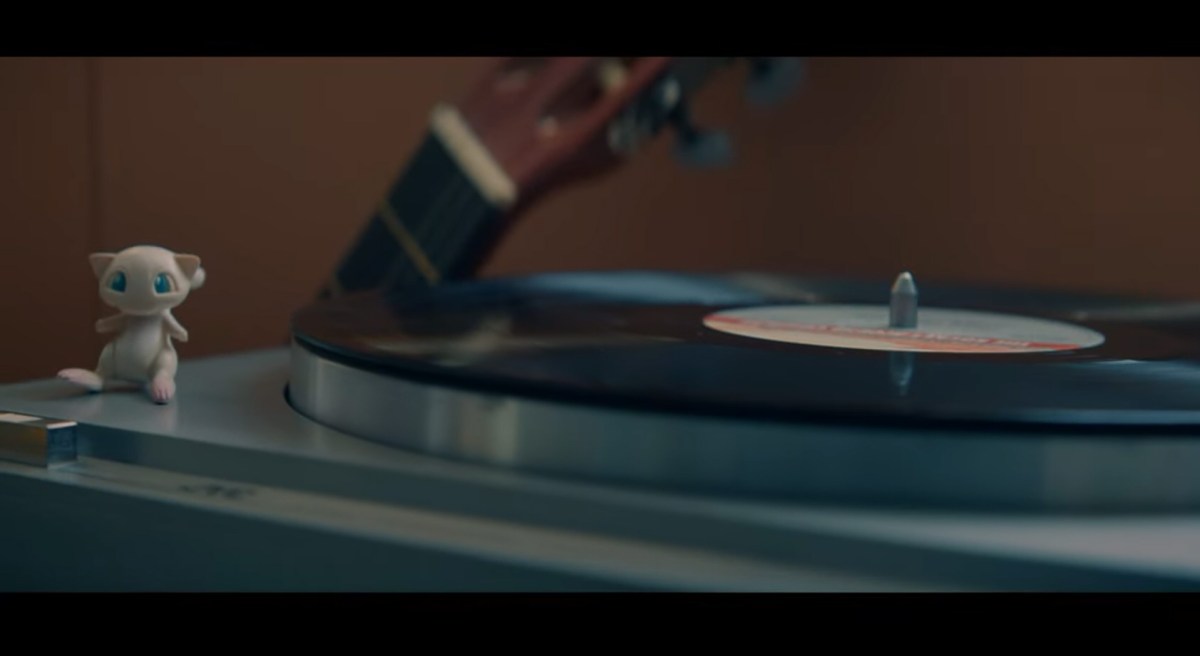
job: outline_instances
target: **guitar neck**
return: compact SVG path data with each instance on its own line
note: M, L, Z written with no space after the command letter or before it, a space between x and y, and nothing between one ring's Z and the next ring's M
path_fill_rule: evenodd
M412 160L385 196L327 284L322 297L372 290L387 291L425 287L473 275L517 213L550 189L613 169L640 145L671 123L685 146L680 152L701 152L693 160L704 162L701 134L691 125L684 100L730 58L667 58L527 57L498 60L475 88L458 102L459 110L446 104L434 110L428 133Z
M474 138L454 109L445 106L435 109L429 130L409 163L384 196L322 292L323 298L368 290L386 290L430 286L445 281L468 277L475 272L497 241L513 207L515 195L511 182Z

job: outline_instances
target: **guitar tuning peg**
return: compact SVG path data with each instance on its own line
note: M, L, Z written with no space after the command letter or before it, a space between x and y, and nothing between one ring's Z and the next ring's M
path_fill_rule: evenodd
M804 61L800 58L792 57L779 57L775 58L755 58L750 61L750 73L746 88L746 97L755 104L765 106L778 103L803 81L805 70Z
M668 118L675 128L677 140L674 152L677 159L686 166L701 168L715 168L729 165L733 159L733 149L731 140L724 132L698 129L692 122L685 103L679 102Z

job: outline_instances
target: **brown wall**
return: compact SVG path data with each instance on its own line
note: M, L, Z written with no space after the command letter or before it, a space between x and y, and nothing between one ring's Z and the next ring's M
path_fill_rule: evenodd
M675 167L667 140L660 140L612 178L552 196L515 229L486 270L490 274L573 268L661 267L695 269L750 268L884 277L910 267L920 280L955 279L1200 297L1200 275L1193 266L1200 228L1200 59L817 59L804 88L780 108L761 110L741 102L742 71L729 73L695 99L698 120L728 128L739 151L739 163L729 170L698 172ZM148 242L201 255L209 282L176 313L194 338L180 350L185 357L284 343L289 313L309 299L419 139L431 104L464 90L483 65L472 59L0 59L0 211L5 227L0 265L0 381L46 376L65 366L92 366L102 344L91 325L102 313L85 254Z

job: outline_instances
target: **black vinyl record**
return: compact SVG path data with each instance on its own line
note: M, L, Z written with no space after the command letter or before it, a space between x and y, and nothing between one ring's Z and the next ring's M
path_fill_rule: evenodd
M920 317L940 309L1002 314L1052 322L1070 333L1097 335L1098 343L1031 352L921 352L796 343L746 336L712 328L714 314L756 308L857 305L887 308L890 281L819 280L760 274L699 275L656 272L553 273L520 278L459 282L386 296L360 295L319 303L296 314L292 332L299 346L342 363L429 384L568 402L752 419L881 423L892 425L964 424L1097 429L1138 426L1153 432L1190 431L1200 425L1200 312L1194 304L1039 291L920 285Z

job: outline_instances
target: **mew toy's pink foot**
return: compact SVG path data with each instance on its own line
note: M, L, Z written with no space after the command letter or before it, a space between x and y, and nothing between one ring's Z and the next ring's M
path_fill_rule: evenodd
M75 368L61 370L57 375L59 378L83 387L92 392L99 392L103 387L103 381L99 375L92 371Z
M172 398L175 392L175 385L173 381L170 377L160 375L155 377L148 386L148 392L153 401L160 404L165 404Z

